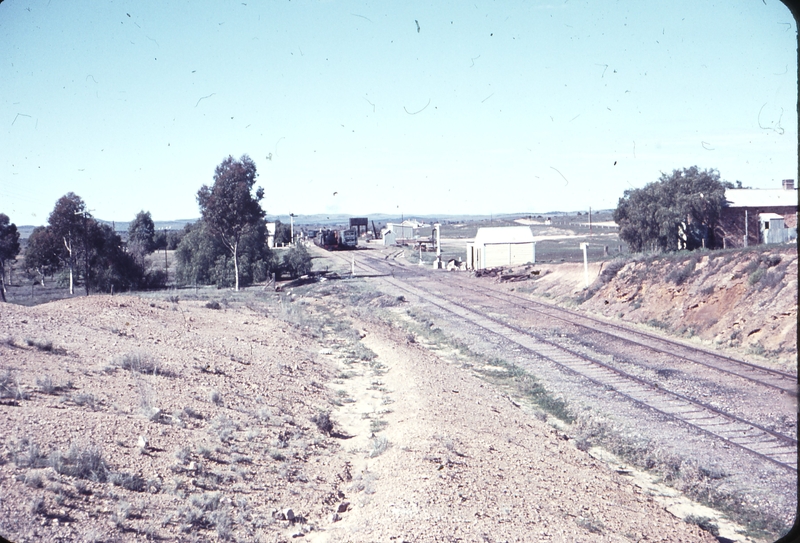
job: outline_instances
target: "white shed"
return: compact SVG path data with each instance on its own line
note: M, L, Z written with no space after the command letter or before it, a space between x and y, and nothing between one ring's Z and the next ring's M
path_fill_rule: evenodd
M535 262L535 239L529 226L514 226L512 227L489 227L479 228L474 241L467 243L467 255L466 262L469 269L480 269L503 266L511 266Z

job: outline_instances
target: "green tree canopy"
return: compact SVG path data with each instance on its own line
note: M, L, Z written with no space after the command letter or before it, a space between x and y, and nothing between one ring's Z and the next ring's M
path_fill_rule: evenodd
M58 199L48 219L49 227L53 235L62 241L63 245L60 256L62 260L67 261L69 272L69 286L70 294L74 294L74 280L76 260L76 254L80 240L84 239L85 224L89 217L84 201L76 194L70 192Z
M733 186L729 183L721 181L718 170L700 170L695 166L674 171L670 175L663 173L657 182L648 183L644 188L626 190L613 214L613 219L619 226L619 237L627 243L631 251L640 252L648 249L666 251L673 251L680 248L695 249L702 246L715 247L714 231L719 221L720 213L725 201L725 189Z
M44 278L55 273L63 267L63 262L60 257L63 251L63 246L60 240L56 237L51 229L43 226L39 226L34 229L28 239L25 252L24 263L26 269L39 275L39 279L44 286Z
M16 258L20 250L19 237L19 233L15 224L10 222L10 218L6 215L0 212L0 300L6 302L5 272L6 264Z
M202 220L186 226L175 254L177 261L176 281L183 285L214 284L219 288L234 286L236 281L236 273L230 251L217 237L211 234L209 225ZM255 282L264 281L270 272L277 268L275 254L268 248L266 240L266 226L263 222L241 237L238 251L239 261L238 266L240 286L245 286Z
M204 185L198 192L197 198L201 211L203 220L212 234L216 236L231 253L235 274L235 289L239 291L239 249L242 238L263 223L265 213L259 203L263 199L264 191L260 186L253 195L252 191L257 175L255 163L245 153L238 161L229 155L215 169L213 186Z
M155 226L150 213L142 210L138 213L133 221L129 224L128 231L128 252L140 261L143 266L144 263L144 256L153 252L156 248L155 239Z
M83 201L80 197L71 192L58 200L49 218L49 226L36 228L29 238L25 253L25 264L27 269L34 270L40 275L43 283L45 275L54 273L66 266L69 270L70 294L74 293L75 278L80 275L88 296L91 288L97 291L125 290L139 287L144 281L143 267L136 262L133 257L124 251L121 238L109 225L100 223L89 214ZM83 265L79 275L76 266L80 261Z

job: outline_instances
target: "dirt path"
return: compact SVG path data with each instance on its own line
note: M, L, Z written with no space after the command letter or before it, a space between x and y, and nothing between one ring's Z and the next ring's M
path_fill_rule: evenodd
M560 439L557 431L527 414L502 391L492 387L467 370L448 363L417 344L407 344L404 334L371 324L357 326L367 334L362 341L378 357L357 367L340 361L340 370L353 375L332 385L334 395L349 400L333 411L342 433L354 436L343 444L351 466L352 479L344 491L350 508L321 532L306 535L310 541L640 541L715 541L709 534L670 515L650 497L599 462ZM376 455L382 438L389 442L385 451Z

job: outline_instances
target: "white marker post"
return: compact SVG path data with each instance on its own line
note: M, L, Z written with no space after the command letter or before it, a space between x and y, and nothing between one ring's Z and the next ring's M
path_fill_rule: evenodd
M586 288L590 287L589 286L588 262L587 250L588 248L588 243L584 242L580 244L580 248L583 250L585 277Z

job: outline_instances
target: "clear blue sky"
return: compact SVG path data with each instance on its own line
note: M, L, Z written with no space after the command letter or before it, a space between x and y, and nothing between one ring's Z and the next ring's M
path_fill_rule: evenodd
M18 224L44 224L57 199L70 190L82 196L97 219L127 221L143 208L159 221L200 216L195 197L200 185L212 183L213 169L227 155L249 154L256 162L268 214L352 213L459 214L613 208L624 190L657 180L661 172L694 165L718 169L724 179L759 188L779 188L781 178L797 178L797 27L788 9L776 0L676 1L484 1L462 2L248 1L166 2L157 1L5 0L0 5L0 210Z

